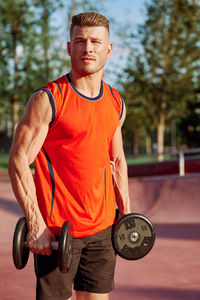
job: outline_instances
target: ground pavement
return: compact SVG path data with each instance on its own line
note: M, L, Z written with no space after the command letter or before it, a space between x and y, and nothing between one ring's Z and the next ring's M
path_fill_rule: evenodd
M129 178L132 211L142 213L149 217L154 224L156 229L156 242L151 252L145 257L137 261L127 261L118 257L117 261L116 276L116 289L111 293L110 300L196 300L200 299L200 214L200 175L196 174L195 176L190 175L182 178L178 177L140 178ZM0 172L0 267L0 300L7 300L22 299L31 300L35 299L35 280L33 272L33 260L31 255L25 269L19 271L14 268L11 255L13 231L18 218L22 215L21 211L13 195L8 177L5 173Z

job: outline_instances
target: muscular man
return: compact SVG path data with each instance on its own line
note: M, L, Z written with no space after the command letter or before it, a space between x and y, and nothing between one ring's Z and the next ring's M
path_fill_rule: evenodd
M73 282L78 300L107 300L114 285L113 281L115 265L115 255L111 241L111 230L115 217L115 200L122 216L130 212L130 205L128 189L127 167L124 154L122 141L121 128L125 118L125 108L124 103L117 91L102 80L106 61L111 56L112 50L112 45L109 40L109 21L100 14L87 12L73 16L70 32L70 41L67 45L68 53L71 59L71 72L43 86L30 97L25 113L17 128L10 154L9 165L9 173L14 192L26 218L29 230L27 238L28 246L34 254L37 283L36 295L37 299L48 300L71 299ZM66 219L73 224L73 257L72 264L68 273L60 273L57 265L57 253L51 249L50 243L58 237L61 228ZM29 165L35 161L35 174L33 179Z

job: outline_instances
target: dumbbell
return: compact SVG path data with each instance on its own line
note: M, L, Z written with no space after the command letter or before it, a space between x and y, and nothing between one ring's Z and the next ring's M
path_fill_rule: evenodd
M136 260L141 258L147 255L151 250L154 244L155 240L155 232L154 227L150 220L142 214L135 213L131 213L121 217L117 218L112 230L112 239L113 247L116 253L121 257L128 260ZM118 213L116 211L116 216Z
M15 266L18 270L22 269L26 266L29 256L30 250L27 245L26 236L27 238L28 228L27 223L25 217L21 217L18 221L15 228L13 239L13 247L12 251L13 257L13 261ZM70 222L66 221L63 225L60 233L59 242L55 241L51 241L51 246L53 250L58 250L58 265L61 272L66 273L69 269L71 265L72 259L72 237L71 235L73 231L73 227Z

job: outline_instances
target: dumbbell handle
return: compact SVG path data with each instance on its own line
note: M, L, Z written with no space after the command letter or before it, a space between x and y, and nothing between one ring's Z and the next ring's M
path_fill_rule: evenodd
M52 249L54 250L58 250L59 244L59 242L57 241L52 241L51 244L50 243ZM24 242L25 247L29 247L27 245L27 241Z

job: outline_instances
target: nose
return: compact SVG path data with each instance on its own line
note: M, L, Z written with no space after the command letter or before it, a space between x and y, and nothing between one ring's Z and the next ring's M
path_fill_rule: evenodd
M92 53L93 51L93 46L91 41L89 40L88 39L85 43L85 45L84 49L86 53Z

